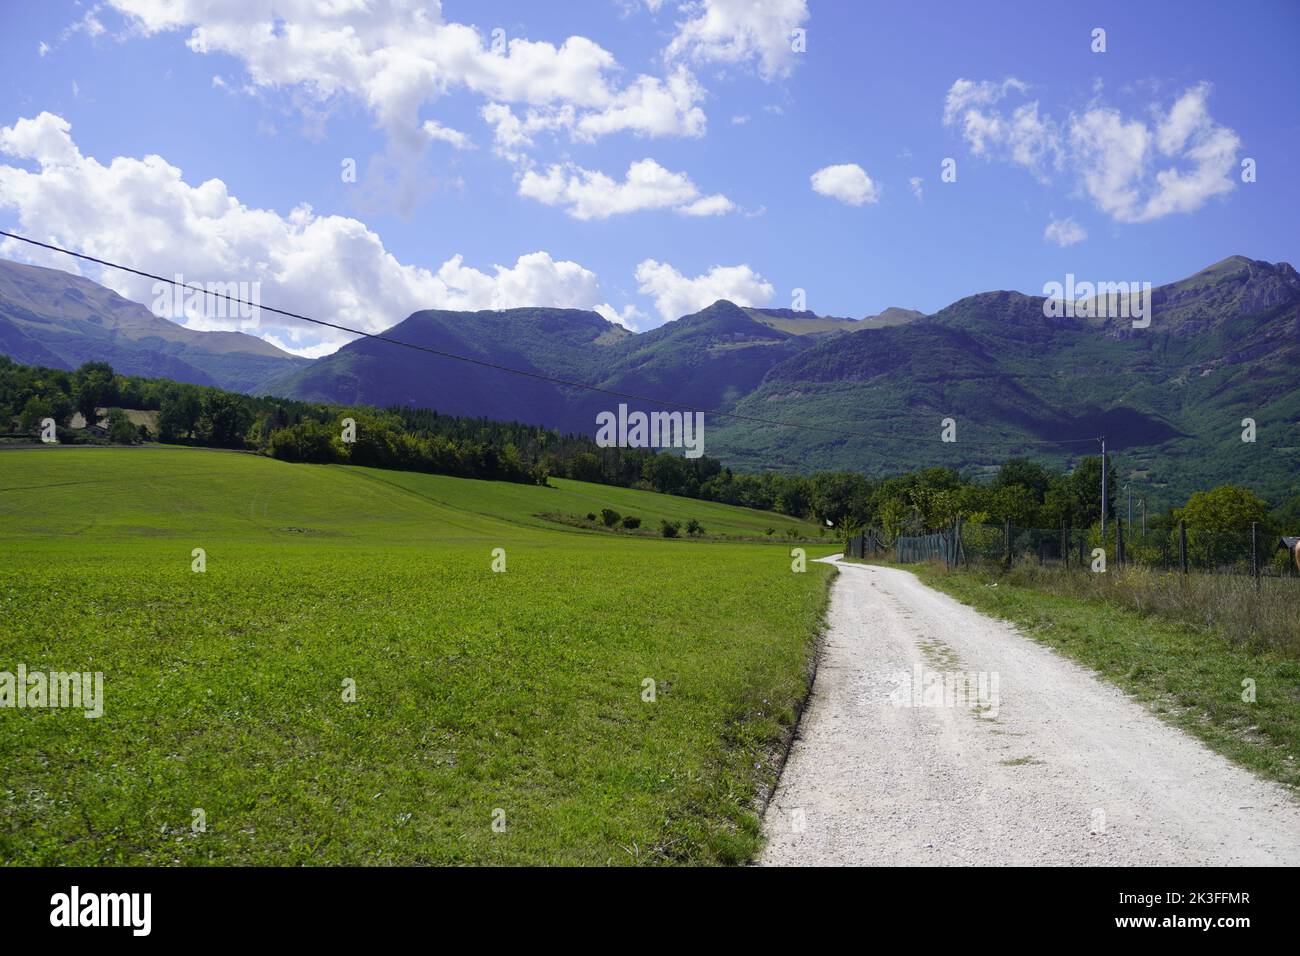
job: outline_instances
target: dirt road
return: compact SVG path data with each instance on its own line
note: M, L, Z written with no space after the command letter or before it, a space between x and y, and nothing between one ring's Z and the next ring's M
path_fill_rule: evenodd
M828 633L809 706L764 822L769 842L759 861L766 865L898 864L903 865L1105 865L1300 864L1300 803L1284 789L1232 764L1074 662L922 584L905 571L842 563L832 594ZM947 700L934 688L968 674L967 689L955 683Z

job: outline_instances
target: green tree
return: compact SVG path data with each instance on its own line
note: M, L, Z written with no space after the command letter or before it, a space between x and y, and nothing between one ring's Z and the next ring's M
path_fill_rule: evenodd
M600 482L603 477L603 472L600 460L596 455L590 452L584 452L575 456L569 464L568 471L569 477L576 480L591 482Z
M172 442L182 439L193 439L198 429L202 411L202 405L197 390L183 386L175 395L162 401L159 417L159 437L162 442Z
M47 418L54 418L54 407L52 402L47 399L34 395L28 399L20 415L20 430L25 433L35 433L40 431L42 421Z
M269 444L269 453L278 460L317 463L330 463L340 461L341 455L334 440L338 433L331 427L313 420L308 420L272 433Z
M234 448L244 447L244 438L252 423L252 413L240 396L225 392L213 391L206 396L203 402L199 428L210 444L217 447Z
M986 500L986 507L990 516L1000 521L1010 520L1013 526L1025 528L1034 526L1038 517L1039 507L1038 499L1032 490L1020 484L1007 484L997 488Z
M1188 522L1188 550L1194 560L1205 561L1210 567L1249 561L1249 533L1252 522L1259 523L1259 543L1265 555L1271 547L1274 527L1269 518L1268 504L1248 489L1232 485L1221 485L1209 491L1193 493L1183 508L1173 510L1174 519Z
M140 432L127 416L124 410L119 408L111 408L108 413L108 440L116 444L137 444L140 440Z
M98 407L116 403L118 399L117 383L111 367L107 363L99 362L84 363L73 375L73 405L82 415L88 428L98 423Z
M1102 465L1100 456L1090 456L1082 459L1072 472L1062 480L1053 499L1051 511L1055 528L1057 514L1062 513L1071 527L1082 528L1101 522L1101 475ZM1107 487L1108 517L1114 516L1117 491L1117 480L1112 466L1107 471Z
M865 519L869 510L870 484L864 476L848 472L823 472L813 475L810 485L811 511L820 522L830 521L837 527L845 522L851 516L860 521Z
M892 544L900 536L908 510L907 505L898 497L889 497L882 502L879 508L878 514L881 530L884 536L886 544Z
M689 489L692 476L685 459L673 454L661 453L649 457L643 467L643 477L655 491L667 494L685 494Z
M1010 486L1020 486L1032 491L1036 502L1042 502L1053 477L1044 467L1027 459L1014 458L1006 461L1001 467L993 479L992 488L999 489Z
M784 479L776 499L776 507L781 513L798 518L806 517L810 513L812 502L811 486L807 479L800 476L792 476Z
M1213 532L1247 532L1252 522L1268 524L1268 505L1250 490L1234 485L1221 485L1209 491L1193 493L1183 508L1174 510L1175 520L1184 520L1191 528Z

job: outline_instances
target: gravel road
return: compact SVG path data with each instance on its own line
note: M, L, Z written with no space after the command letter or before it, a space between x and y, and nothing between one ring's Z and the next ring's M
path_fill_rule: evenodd
M765 821L768 843L759 860L763 865L1299 865L1300 861L1300 803L1286 789L1239 768L1067 658L927 587L905 571L837 562L841 572L832 586L829 626L811 698ZM952 704L940 703L929 683L935 674L972 673L970 694L954 688Z

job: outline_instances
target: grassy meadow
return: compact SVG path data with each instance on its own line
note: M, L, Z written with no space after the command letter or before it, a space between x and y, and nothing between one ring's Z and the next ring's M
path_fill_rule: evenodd
M777 515L565 480L544 488L348 467L288 464L248 454L182 449L49 448L0 452L0 668L104 672L105 716L88 720L79 710L0 710L0 862L15 864L541 864L732 863L747 860L760 844L754 796L774 780L773 747L805 689L807 661L824 608L828 567L791 574L790 544L647 539L587 532L545 522L534 515L616 509L651 522L697 517L709 533L756 536L792 523ZM505 548L506 573L492 572L494 548ZM206 572L191 570L195 548L206 551ZM655 682L655 701L643 701L647 677ZM346 681L355 682L355 702L344 700Z

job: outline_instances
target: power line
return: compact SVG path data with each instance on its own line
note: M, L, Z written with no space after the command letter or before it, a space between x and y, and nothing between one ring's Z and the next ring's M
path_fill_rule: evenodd
M876 441L913 442L934 445L934 440L913 436L891 436L871 434L854 430L783 421L695 406L685 403L635 394L547 375L542 373L508 366L397 339L382 333L373 333L252 302L221 292L188 286L181 282L12 233L0 230L2 236L99 265L218 298L234 303L264 310L288 318L474 365L577 389L592 391L618 398L753 423ZM1085 438L1053 440L1042 439L1014 440L965 440L961 445L997 445L1010 446L1079 444L1099 442L1098 436Z

